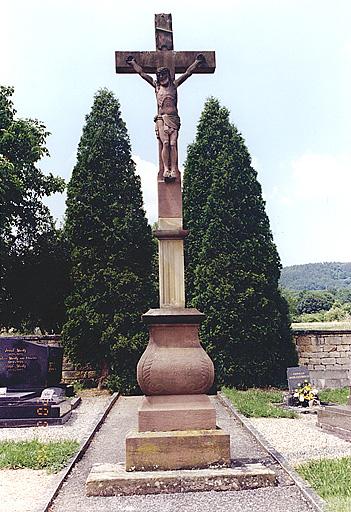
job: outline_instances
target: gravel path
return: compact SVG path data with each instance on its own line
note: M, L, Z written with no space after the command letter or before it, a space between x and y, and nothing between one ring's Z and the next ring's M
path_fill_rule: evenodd
M18 470L0 470L0 512L41 512L59 482L62 473L49 474L44 471L37 471L25 469ZM10 428L0 428L0 440L14 440L21 441L35 439L45 442L55 440L72 439L83 443L90 433L97 420L101 415L110 399L109 396L83 398L81 404L72 412L72 416L67 423L61 426Z
M51 512L161 512L225 512L229 510L241 512L261 512L267 509L271 512L312 512L313 510L297 489L280 470L279 466L270 459L267 454L216 399L218 425L231 434L231 448L233 458L248 462L264 461L268 465L276 470L280 485L274 488L268 488L251 491L191 493L168 495L135 496L125 497L86 497L84 490L85 481L93 463L123 461L125 457L125 434L135 426L137 416L136 411L140 401L139 397L121 397L112 409L105 422L96 436L82 460L76 465L51 508Z
M340 439L333 435L325 432L316 425L317 417L315 414L301 414L298 420L281 418L276 419L272 418L249 418L252 424L269 442L272 446L286 458L290 464L296 465L307 460L325 458L334 458L346 456L351 456L351 443L347 441Z

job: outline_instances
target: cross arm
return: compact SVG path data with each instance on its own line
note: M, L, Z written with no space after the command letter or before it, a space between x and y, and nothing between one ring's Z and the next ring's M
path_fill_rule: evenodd
M175 74L185 73L188 68L196 59L199 54L203 54L205 61L193 71L194 74L201 73L214 73L216 65L215 60L215 51L168 51L144 51L140 52L136 51L115 51L116 73L137 73L126 61L128 57L132 56L143 69L144 73L156 73L157 68L164 66L169 67L169 62L173 63Z

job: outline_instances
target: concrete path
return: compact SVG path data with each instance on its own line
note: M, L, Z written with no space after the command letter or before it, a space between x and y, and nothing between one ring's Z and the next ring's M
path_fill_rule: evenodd
M277 473L279 483L278 487L242 491L193 493L121 497L86 497L84 484L93 463L120 462L125 459L125 435L132 428L136 426L137 408L140 402L140 397L121 397L113 408L82 459L74 468L51 507L50 512L186 512L261 512L267 510L271 512L311 512L315 510L307 502L294 484L255 440L215 398L218 425L231 435L231 448L232 458L244 462L263 462Z

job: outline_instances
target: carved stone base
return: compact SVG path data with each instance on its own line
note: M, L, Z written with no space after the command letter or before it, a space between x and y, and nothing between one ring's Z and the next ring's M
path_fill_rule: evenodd
M215 465L226 467L230 467L230 436L219 429L214 430L202 430L159 432L130 432L126 437L126 471L135 471L172 470L181 469L204 468Z
M212 385L214 378L214 370L213 363L200 344L198 336L198 330L200 322L205 316L196 309L175 308L151 309L142 318L149 327L150 339L148 345L138 364L137 371L138 382L145 395L193 395L206 393Z
M152 396L144 397L138 412L138 426L139 432L153 431L198 430L204 429L209 430L216 430L216 414L215 409L207 395L167 395L165 396Z

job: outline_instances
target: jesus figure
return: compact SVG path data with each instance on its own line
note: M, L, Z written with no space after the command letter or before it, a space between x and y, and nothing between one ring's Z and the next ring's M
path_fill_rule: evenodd
M190 77L197 67L201 65L205 60L203 55L199 54L196 59L178 79L173 80L169 69L165 67L158 68L156 74L156 80L144 72L142 68L131 55L127 59L127 63L145 80L155 89L157 104L157 114L155 118L156 137L160 140L162 149L161 156L164 170L163 175L165 181L174 181L178 172L178 153L177 142L180 125L180 120L177 108L177 89L186 79Z

